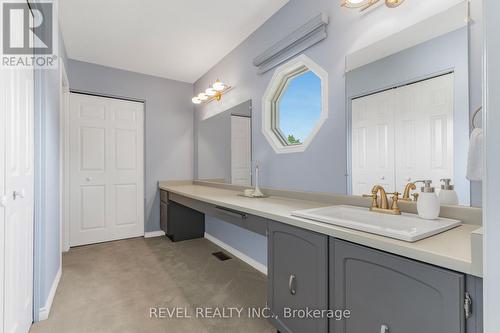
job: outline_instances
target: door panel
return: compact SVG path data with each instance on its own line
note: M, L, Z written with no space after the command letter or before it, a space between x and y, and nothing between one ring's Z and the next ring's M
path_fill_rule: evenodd
M251 185L251 117L231 116L231 182L232 184L248 186Z
M122 185L116 185L115 190L116 200L115 198L116 206L116 214L117 212L116 221L116 225L129 225L138 223L137 218L138 214L137 207L137 197L138 197L136 184L124 184Z
M413 261L368 248L335 239L330 239L330 303L332 308L350 310L351 318L340 321L331 320L330 333L391 332L418 333L457 333L464 332L464 310L463 306L464 284L464 275Z
M143 129L144 109L141 103L71 93L70 101L70 245L74 246L118 239L141 236L144 234L144 185L143 156Z
M396 183L399 191L409 182L424 178L433 180L434 185L438 186L441 178L448 178L453 179L454 172L453 159L453 100L454 74L449 74L396 89L396 102L398 111L395 115L396 127Z
M1 252L2 274L0 278L2 282L3 309L1 321L3 332L14 333L24 333L28 331L32 321L33 275L33 228L34 206L34 72L30 69L16 69L14 70L2 70L2 93L1 104L2 124L1 132L5 139L1 139L2 149L5 157L2 161L2 180L0 185L2 200L2 211Z
M300 310L312 309L319 310L326 310L328 306L327 257L327 236L289 226L276 222L269 222L268 251L269 272L268 279L268 303L273 314L277 316L271 320L278 330L283 333L299 333L306 332L327 333L327 319L289 318L285 317L285 309Z
M81 148L80 152L81 170L91 171L89 170L98 171L105 171L105 128L85 127L80 128L80 136Z
M389 192L402 191L406 184L423 178L432 179L436 186L441 178L453 178L453 96L454 74L450 74L356 99L352 101L352 195L368 194L372 186L376 184L383 185Z
M106 217L105 186L81 186L81 210L82 214L81 219L81 230L83 231L87 230L104 229L106 225Z
M352 169L353 195L369 194L374 184L383 185L389 192L393 189L395 184L394 173L394 90L388 91L358 99L352 101Z

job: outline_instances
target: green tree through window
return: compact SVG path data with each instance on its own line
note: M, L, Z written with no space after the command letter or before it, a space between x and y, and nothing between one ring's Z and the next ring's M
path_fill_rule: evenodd
M293 134L289 134L287 139L289 144L293 145L296 144L301 144L300 139L296 139Z

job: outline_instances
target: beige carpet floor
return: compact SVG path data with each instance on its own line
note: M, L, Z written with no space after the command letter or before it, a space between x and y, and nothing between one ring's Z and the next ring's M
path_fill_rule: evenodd
M63 256L63 274L54 301L49 319L32 325L31 333L129 333L239 333L265 333L276 332L265 319L248 316L248 308L266 306L266 277L262 274L236 258L221 262L210 253L222 250L205 239L173 243L164 237L148 239L140 238L73 248ZM225 308L227 315L231 308L244 309L239 319L234 309L232 318L196 318L197 308L203 309L206 314L217 316L216 308L220 310ZM168 318L168 311L177 308L181 309L176 318ZM163 312L163 318L150 318L151 311ZM189 314L192 318L181 318Z

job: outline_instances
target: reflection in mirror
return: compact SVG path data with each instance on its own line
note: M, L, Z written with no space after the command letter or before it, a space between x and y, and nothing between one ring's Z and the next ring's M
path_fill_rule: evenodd
M350 192L355 195L371 193L371 188L376 184L384 186L387 192L398 192L403 193L405 188L417 188L412 193L419 191L422 185L417 183L415 187L406 185L422 180L430 180L438 193L441 189L442 179L450 179L458 196L460 204L468 205L470 201L470 183L465 179L469 128L467 28L462 27L351 71L346 74L346 86L350 125L348 135L350 159ZM413 200L411 193L407 193L408 200Z
M239 185L250 186L252 182L251 169L252 163L251 159L252 143L251 125L252 109L251 101L247 101L230 109L209 118L205 119L199 123L197 142L197 178L201 180Z

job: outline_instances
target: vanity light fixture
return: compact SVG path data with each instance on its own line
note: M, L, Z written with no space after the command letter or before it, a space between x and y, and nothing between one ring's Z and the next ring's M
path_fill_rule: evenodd
M191 99L194 104L209 103L213 100L221 101L222 95L229 91L232 87L224 83L217 79L215 83L210 87L205 90L205 91L200 93L196 96Z
M363 11L367 9L380 2L382 0L341 0L341 5L342 7L359 9ZM385 5L389 8L395 8L402 4L405 0L383 0L385 1Z
M361 9L367 8L379 1L377 0L342 0L341 5L342 7L351 8L363 8Z
M402 4L405 1L403 0L385 0L385 3L387 7L391 8L395 8Z

